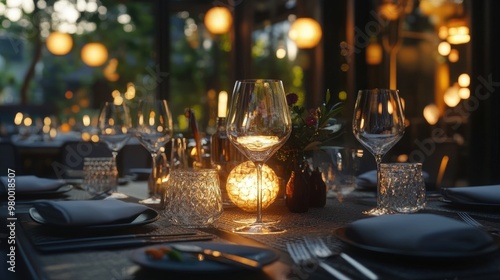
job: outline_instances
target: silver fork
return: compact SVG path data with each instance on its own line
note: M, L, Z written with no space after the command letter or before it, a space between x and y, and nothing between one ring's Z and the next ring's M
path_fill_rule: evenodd
M308 249L317 257L323 259L334 255L334 253L324 242L321 238L317 237L313 238L309 237L304 237L305 243ZM377 280L378 276L369 269L345 253L341 252L339 255L361 273L371 280Z
M288 251L294 263L300 266L307 266L313 264L318 263L322 268L333 276L340 280L350 280L350 278L336 269L325 263L321 261L316 260L307 250L303 242L298 241L296 242L288 242L286 245Z
M497 230L489 230L482 224L475 219L466 212L457 212L458 216L464 221L468 224L475 227L480 228L488 232L493 235L498 236L500 237L500 232Z

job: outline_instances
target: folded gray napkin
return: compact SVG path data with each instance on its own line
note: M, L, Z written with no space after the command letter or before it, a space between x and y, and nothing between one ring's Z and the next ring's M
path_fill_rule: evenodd
M359 187L366 188L376 188L377 186L377 170L371 170L366 172L365 172L357 176L357 184ZM422 173L425 183L428 184L429 179L430 175L427 172L423 171Z
M34 207L47 224L63 226L91 226L109 224L117 224L131 222L138 216L150 208L146 206L139 204L109 199L111 200L93 200L71 201L38 201L34 203Z
M496 204L500 205L500 185L492 185L490 186L461 187L453 188L445 188L441 189L441 193L443 197L451 201L460 203L473 204Z
M424 252L439 253L456 253L473 252L487 248L494 245L494 241L488 233L460 221L453 219L432 214L394 214L368 218L356 221L347 226L345 233L352 240L360 244L381 248L390 249L400 251Z
M14 178L15 180L15 189L16 193L22 193L22 194L26 193L35 192L54 191L56 190L65 184L65 181L56 179L45 178L41 178L36 176L30 175L19 175ZM2 176L0 179L1 184L4 186L3 191L7 190L8 182L8 177Z

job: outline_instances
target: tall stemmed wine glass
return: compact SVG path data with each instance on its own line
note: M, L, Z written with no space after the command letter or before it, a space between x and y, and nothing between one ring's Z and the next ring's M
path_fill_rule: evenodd
M152 159L152 171L148 185L150 197L138 202L145 204L158 204L162 201L160 195L158 192L158 185L157 170L156 166L157 158L162 148L171 140L173 133L173 127L171 114L166 101L164 100L141 100L138 105L137 118L135 125L135 134L141 144L150 152Z
M250 160L254 163L257 169L257 216L255 221L243 225L243 226L233 229L234 232L248 234L263 234L284 232L285 231L275 225L275 221L268 222L262 220L262 168L264 163L285 143L289 136L291 131L291 119L286 101L284 89L281 80L238 80L235 84L232 96L231 104L227 118L226 130L230 141Z
M405 127L403 110L402 108L398 90L380 89L371 89L367 90L359 90L355 105L353 119L353 132L358 141L370 151L375 157L377 168L377 207L362 213L375 216L393 213L391 210L385 208L381 205L380 196L381 189L380 180L380 165L382 158L403 136Z
M114 183L111 189L111 197L116 198L127 198L127 195L118 192L117 189L119 176L118 175L116 160L118 153L131 137L130 130L132 125L131 123L131 119L128 108L124 103L106 102L103 106L100 112L99 119L100 139L105 143L112 152L113 164L113 173L115 177Z

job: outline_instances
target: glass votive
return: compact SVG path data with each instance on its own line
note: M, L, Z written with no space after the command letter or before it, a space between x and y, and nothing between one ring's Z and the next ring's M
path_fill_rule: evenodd
M223 207L217 170L213 169L172 169L164 193L164 204L165 202L164 215L174 224L186 227L207 227L219 218L223 211Z
M114 173L113 162L113 157L99 157L97 158L84 158L83 170L84 176L82 186L90 195L97 195L102 193L107 192L112 190L116 183L116 178Z
M414 213L424 208L426 203L425 190L425 185L422 172L422 163L382 163L380 167L381 177L381 182L378 197L380 206L400 213Z

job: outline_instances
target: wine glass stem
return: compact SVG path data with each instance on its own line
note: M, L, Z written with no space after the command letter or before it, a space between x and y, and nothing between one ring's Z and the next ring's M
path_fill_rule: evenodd
M381 197L380 193L381 185L381 172L380 167L382 160L383 155L377 154L379 155L375 155L376 164L377 172L377 207L380 207L381 205Z
M256 223L262 223L262 170L263 164L261 163L255 163L257 170L257 214Z
M119 190L117 190L119 175L118 177L117 161L117 157L118 151L112 151L112 166L113 170L112 170L114 178L113 179L113 185L111 189L112 192L115 193Z
M157 172L156 163L157 153L151 153L152 161L152 169L150 181L150 189L149 187L150 196L155 198L157 194L156 182L157 180Z

